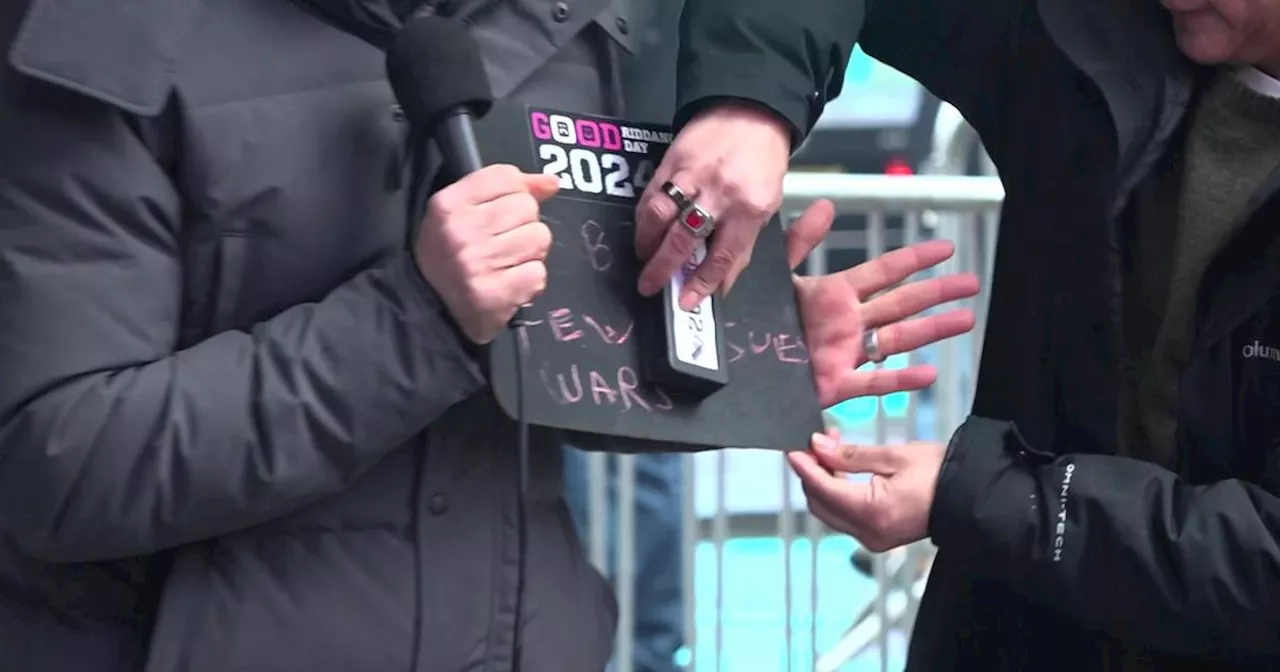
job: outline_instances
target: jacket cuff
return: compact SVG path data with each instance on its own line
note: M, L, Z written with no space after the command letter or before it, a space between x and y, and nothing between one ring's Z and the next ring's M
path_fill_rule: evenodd
M672 125L675 134L698 113L727 101L752 103L772 112L786 123L790 131L792 152L797 150L812 129L825 103L818 92L797 92L780 86L766 77L738 76L687 71L681 73L677 87L676 112Z
M971 416L957 431L951 441L938 478L929 519L929 532L935 544L952 556L964 558L987 567L1017 567L1018 549L1029 549L1033 546L1036 526L1034 512L1046 503L1036 501L1038 487L1032 466L1029 462L1030 450L1012 423Z
M433 348L452 354L459 365L460 373L477 388L488 384L484 369L484 349L474 343L464 334L435 290L423 276L412 253L405 253L396 264L395 272L403 281L403 285L409 289L407 299L412 301L411 310L419 315L432 315L434 321L446 329L434 328L431 334ZM442 332L447 336L441 339Z

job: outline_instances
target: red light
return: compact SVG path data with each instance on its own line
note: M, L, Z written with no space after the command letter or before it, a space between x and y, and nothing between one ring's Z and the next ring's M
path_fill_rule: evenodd
M915 173L908 163L900 158L895 158L889 159L884 168L884 174L892 176L910 176Z

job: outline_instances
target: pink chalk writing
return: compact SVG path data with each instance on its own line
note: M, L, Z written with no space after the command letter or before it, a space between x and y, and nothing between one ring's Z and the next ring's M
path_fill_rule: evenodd
M613 266L613 256L612 251L605 241L605 232L602 226L596 222L588 219L579 230L589 262L596 271L604 272Z
M621 332L612 325L607 323L603 325L591 316L584 315L582 319L589 326L596 331L600 338L605 342L612 345L620 345L626 342L631 335L634 329L634 322L628 321Z
M572 311L566 308L561 308L551 311L548 315L547 321L550 325L555 339L559 342L567 342L575 340L582 337L584 332L574 327Z
M793 334L762 332L747 329L744 335L740 324L726 321L726 345L730 352L729 360L730 364L743 360L746 356L759 357L771 357L780 363L795 364L808 364L810 360L808 349L803 339Z
M616 323L587 314L578 314L568 308L556 308L545 312L544 316L528 318L518 330L521 347L528 352L531 330L546 331L556 343L570 343L584 338L610 346L623 346L634 336L635 324L631 321ZM740 323L726 322L726 344L729 354L728 363L737 363L748 357L771 359L780 363L805 365L810 362L809 350L803 339L797 335L745 329Z
M544 366L539 374L548 393L559 402L567 405L583 403L590 403L596 406L616 406L627 412L635 407L645 411L669 411L675 407L670 396L658 386L643 388L634 369L624 366L607 375L600 371L571 363L567 371L553 373Z

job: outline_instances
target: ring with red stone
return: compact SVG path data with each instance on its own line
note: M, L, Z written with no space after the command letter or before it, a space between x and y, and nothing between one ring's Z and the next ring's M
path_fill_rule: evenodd
M684 228L697 238L704 238L710 235L715 230L716 218L696 203L691 203L679 214L679 221Z
M716 221L715 217L699 206L678 186L669 181L662 184L662 190L676 205L678 209L677 219L683 227L696 237L705 238L713 232Z

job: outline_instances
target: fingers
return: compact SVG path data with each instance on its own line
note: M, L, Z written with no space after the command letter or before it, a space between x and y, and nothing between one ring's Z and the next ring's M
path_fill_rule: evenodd
M885 290L915 274L938 264L950 258L954 253L954 246L950 241L940 240L932 240L893 250L843 272L842 276L854 287L860 297L864 299L877 292Z
M547 290L547 264L539 260L525 262L495 274L495 281L502 290L502 304L504 311L498 312L499 322L497 328L508 323L520 308L532 302Z
M748 259L762 222L749 226L743 220L738 220L738 224L721 230L711 237L706 257L698 267L684 287L680 301L681 307L690 311L705 298L723 287L730 274L741 267ZM672 227L667 239L677 235L694 238L684 227Z
M854 521L841 515L836 505L823 499L806 489L805 491L808 508L812 515L827 527L860 540L864 538L866 534L865 529Z
M952 337L969 332L974 327L975 319L973 312L966 307L931 316L907 320L878 328L877 337L881 352L886 356L910 351Z
M517 307L530 303L546 289L548 280L548 275L545 263L539 260L534 260L503 270L499 275L500 281L508 288L507 299L513 306L511 314L507 315L508 320L514 314Z
M979 279L974 274L965 273L917 281L901 286L867 301L861 306L861 315L867 327L877 327L899 321L945 303L975 296L980 291Z
M642 296L650 296L659 292L691 257L699 239L682 226L677 224L677 219L681 215L677 203L664 192L655 176L651 188L658 184L656 194L641 204L640 223L637 227L637 255L646 262L638 281L638 290ZM692 178L687 172L679 172L669 180L693 200L697 191L691 186Z
M933 385L937 378L937 369L930 365L917 365L899 369L880 368L869 370L847 370L832 383L821 385L819 389L819 401L824 406L832 406L856 398L870 396L883 396L899 392L904 392L923 389Z
M802 483L812 511L828 526L856 536L861 536L849 522L870 509L873 495L871 482L852 481L831 473L814 452L795 451L787 454L788 461ZM815 502L822 514L814 510Z
M559 179L556 175L536 174L524 174L523 176L528 193L539 203L543 203L557 194L560 189L560 184Z
M471 174L434 195L428 205L427 219L455 230L449 237L453 240L464 241L500 234L539 219L540 203L555 194L559 188L556 176L524 173L510 165L493 165Z
M789 269L796 270L799 266L826 236L829 232L835 216L834 206L829 200L821 199L810 205L801 216L792 222L786 233L786 249Z
M521 193L529 193L529 185L532 177L534 182L542 182L543 175L527 175L514 166L506 164L499 164L486 167L462 178L435 194L431 200L431 205L443 213L453 213L512 194ZM554 176L545 176L554 180Z
M484 270L496 270L509 268L531 261L545 261L553 241L552 231L545 223L535 221L501 233L493 237L483 249L483 258L476 261L484 265Z
M476 206L479 221L467 222L471 226L476 227L472 233L478 236L494 236L517 229L539 220L540 208L538 200L529 192L519 192L505 195Z
M692 194L691 177L686 173L681 172L670 177L665 176L665 162L655 173L637 205L636 237L635 242L637 255L641 260L648 261L656 254L668 231L679 213L678 204L661 188L669 181L687 194ZM670 273L661 278L658 289L670 277Z
M813 486L821 485L830 479L839 478L820 463L810 451L794 451L787 454L787 459L790 465L801 480L807 491ZM813 487L813 494L817 494L821 488Z
M881 446L867 446L840 442L827 435L814 433L811 443L812 453L823 467L833 472L868 473L889 476L897 472L905 463L897 448Z
M741 274L746 268L750 264L752 248L748 248L747 252L742 256L737 259L722 284L722 291L724 295L727 295L735 285Z
M546 289L548 280L547 268L543 261L535 260L522 263L484 276L461 288L443 293L447 296L456 296L450 307L458 319L461 328L472 341L479 344L486 344L504 330L521 306L529 304Z
M725 196L721 189L708 188L700 192L685 184L693 179L680 172L671 181L717 219L715 232L707 241L707 254L684 286L679 305L686 310L691 310L706 297L723 288L727 279L736 279L749 260L758 234L773 212L764 205L760 205L749 199ZM689 259L700 239L676 220L681 215L674 201L660 190L657 196L648 198L642 205L640 217L643 224L637 228L637 254L647 262L639 278L638 289L641 294L647 296L657 293Z
M779 205L781 199L762 200L760 194L743 186L752 182L744 177L727 174L718 174L712 188L704 189L699 195L699 204L717 218L715 230L708 243L707 256L698 266L684 287L680 301L681 308L691 310L712 293L726 290L725 283L731 277L735 280L749 259L759 234ZM668 232L667 239L675 237L695 238L684 226L672 226Z
M651 257L643 269L638 280L638 290L642 296L650 296L656 294L681 268L693 255L698 239L680 226L669 226L665 236L660 242L658 249Z

